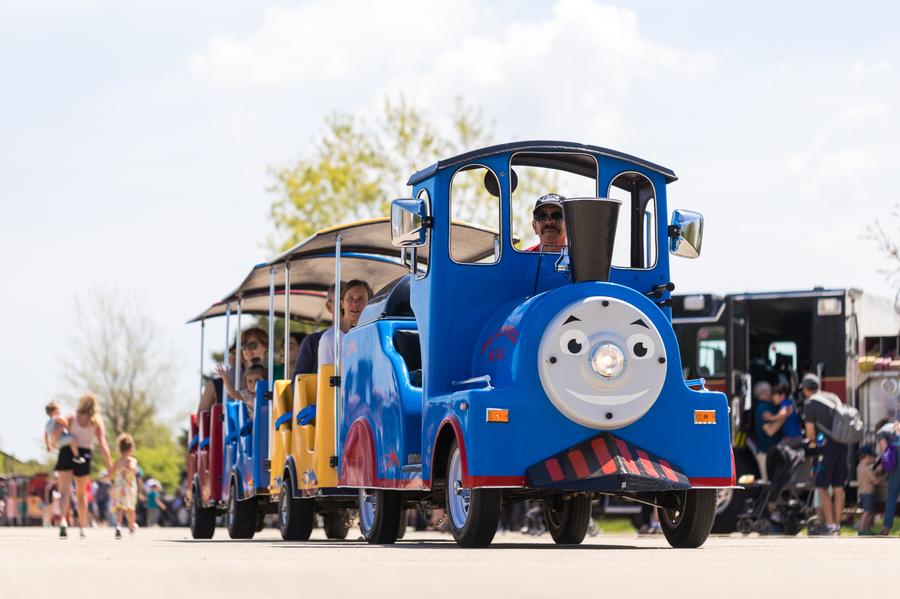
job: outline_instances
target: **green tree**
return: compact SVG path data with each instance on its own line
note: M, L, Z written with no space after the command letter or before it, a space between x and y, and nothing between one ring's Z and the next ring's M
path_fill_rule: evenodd
M388 215L390 200L402 193L409 174L434 162L439 158L489 144L493 138L493 124L486 124L481 110L468 106L458 98L449 116L449 132L442 135L429 115L401 96L397 100L385 99L381 112L372 123L349 114L334 114L325 119L322 132L313 143L310 154L291 165L271 169L274 182L270 190L275 196L270 213L280 242L272 244L283 249L294 245L319 229L356 219Z

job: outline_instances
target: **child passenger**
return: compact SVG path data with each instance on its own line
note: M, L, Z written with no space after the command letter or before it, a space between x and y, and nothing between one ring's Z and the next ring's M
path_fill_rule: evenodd
M223 375L224 371L221 365L217 367L217 372L224 377L222 379L228 394L233 397L239 397L245 404L251 418L253 417L255 401L255 393L257 382L266 380L267 374L266 370L262 365L254 364L248 368L244 374L244 388L239 391L235 390L226 376Z
M67 445L71 450L73 456L72 461L77 464L84 464L85 460L79 453L77 442L68 429L69 423L60 416L60 407L57 402L51 401L45 408L46 413L49 418L45 426L44 439L46 448L48 452L57 447L63 445Z
M112 489L113 511L115 518L115 539L122 539L120 525L126 517L130 534L135 533L135 513L138 491L137 479L138 469L138 463L134 455L134 442L132 436L126 433L122 433L117 440L120 456L113 465L111 475L113 480Z
M875 458L874 449L870 446L862 446L858 452L859 462L857 470L858 494L863 513L859 523L858 534L862 536L876 535L870 528L874 524L875 513L875 486L884 479L874 471Z

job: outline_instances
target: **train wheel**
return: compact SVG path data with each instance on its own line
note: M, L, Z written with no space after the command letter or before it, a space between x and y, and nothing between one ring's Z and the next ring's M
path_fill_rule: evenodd
M668 494L672 501L672 507L659 509L659 519L662 530L668 542L675 548L696 548L702 545L709 536L715 516L716 502L716 491L712 489L700 489Z
M193 539L210 539L214 537L216 518L215 507L205 508L201 506L202 496L200 493L199 487L195 484L192 494L192 499L190 513L190 528Z
M341 540L346 539L350 526L347 510L343 510L335 513L327 513L323 516L324 522L324 529L327 539Z
M226 527L231 539L252 539L255 533L257 524L256 503L255 498L240 500L238 499L236 485L232 482L230 492L226 515Z
M558 495L544 500L544 520L554 542L558 544L580 544L585 538L591 519L591 498L586 495L579 494L564 498Z
M489 546L496 532L500 519L502 495L500 491L495 489L465 489L462 485L462 475L461 452L455 441L450 450L446 489L446 501L450 530L458 545L471 548Z
M399 527L399 522L402 512L403 505L401 492L381 489L368 490L360 489L359 496L360 529L367 542L371 544L392 544L396 541Z
M281 488L279 498L279 512L278 525L283 539L293 541L304 541L308 540L312 532L315 521L315 506L312 499L294 499L292 492L292 482L290 476L285 476Z

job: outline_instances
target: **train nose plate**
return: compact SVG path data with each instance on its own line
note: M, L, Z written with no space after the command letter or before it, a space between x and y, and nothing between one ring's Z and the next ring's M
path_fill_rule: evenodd
M687 476L671 463L607 432L580 443L566 450L534 464L526 470L529 487L565 490L614 492L618 491L637 492L684 490L691 487Z

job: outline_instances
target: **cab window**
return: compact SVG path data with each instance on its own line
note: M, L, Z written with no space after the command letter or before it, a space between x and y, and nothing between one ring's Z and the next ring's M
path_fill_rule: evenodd
M450 217L452 223L465 223L491 232L495 235L494 251L489 255L475 258L466 250L464 232L450 226L450 241L449 246L451 259L458 263L481 264L493 264L500 260L500 245L499 240L501 210L499 178L491 169L481 165L469 165L463 167L454 174L450 187Z
M617 225L612 265L619 268L648 269L653 268L657 261L657 216L655 190L650 180L646 176L633 172L620 173L613 179L608 190L608 197L621 201Z
M537 199L548 194L557 194L565 198L588 197L597 197L597 163L594 157L588 154L566 153L549 153L527 152L513 155L510 162L512 187L511 194L511 225L513 233L513 244L516 249L521 251L539 244L539 238L534 226L532 216ZM561 248L548 248L544 251L560 251ZM564 222L560 221L557 226L564 227Z
M698 375L702 377L715 378L724 377L725 371L726 348L725 327L719 326L700 327L697 334L698 344Z

